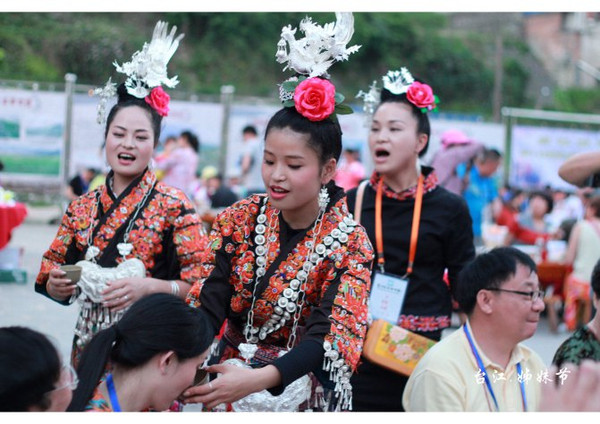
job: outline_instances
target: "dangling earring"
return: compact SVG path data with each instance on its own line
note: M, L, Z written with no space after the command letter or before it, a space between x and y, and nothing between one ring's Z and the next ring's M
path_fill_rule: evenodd
M319 208L321 212L324 212L329 202L329 194L326 186L324 185L323 185L320 191L318 196L318 200Z
M155 159L151 158L148 164L148 168L151 172L152 171L154 170L154 160Z

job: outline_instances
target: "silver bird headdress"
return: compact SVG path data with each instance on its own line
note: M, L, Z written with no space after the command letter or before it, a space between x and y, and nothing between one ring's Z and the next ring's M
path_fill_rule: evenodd
M288 79L281 84L279 89L280 99L286 107L294 107L304 116L310 120L317 121L325 119L334 113L345 114L354 112L349 106L342 104L344 97L341 93L337 92L329 80L328 68L336 62L347 60L350 54L357 52L361 46L357 45L346 47L354 32L354 21L352 13L344 12L336 12L336 22L326 24L322 27L312 21L310 17L303 19L299 26L300 31L305 34L304 38L296 40L295 36L297 29L289 25L282 28L281 37L277 45L276 61L285 65L283 72L289 69L295 71L296 75ZM321 100L318 105L307 105L303 94L308 92L317 93L317 97Z
M133 54L131 60L120 65L115 61L113 64L118 72L127 75L125 86L129 94L140 99L144 99L160 114L165 117L168 112L168 102L170 98L162 89L162 85L173 89L179 82L176 76L169 78L167 72L167 65L177 49L184 33L175 37L177 27L173 27L168 34L168 23L159 21L154 29L151 41L144 44L143 48ZM94 90L93 94L100 96L100 103L98 107L98 122L102 124L105 120L107 101L116 95L116 85L110 78L105 86Z

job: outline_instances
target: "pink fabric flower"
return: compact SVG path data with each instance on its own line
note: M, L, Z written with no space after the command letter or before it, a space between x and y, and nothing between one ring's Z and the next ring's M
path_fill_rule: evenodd
M435 98L432 90L430 86L419 82L415 80L410 86L407 91L407 99L412 103L419 108L425 108L431 110L435 105Z
M333 113L335 106L335 86L327 80L315 77L302 81L296 88L294 94L294 102L296 110L302 115L311 121L320 121L325 119Z
M154 109L156 110L158 114L164 117L168 115L169 109L168 104L169 106L170 97L163 89L161 86L156 86L158 87L153 88L149 95L145 97L145 101Z

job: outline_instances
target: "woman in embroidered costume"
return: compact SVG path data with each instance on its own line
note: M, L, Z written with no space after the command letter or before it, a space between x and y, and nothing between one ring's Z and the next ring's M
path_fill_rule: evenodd
M250 196L228 208L215 219L210 236L213 260L206 267L205 277L193 286L188 296L190 305L206 311L216 331L226 320L226 328L214 355L216 365L211 365L207 371L220 374L208 384L192 388L185 393L185 402L201 402L209 409L227 403L235 411L285 411L313 409L351 409L349 377L357 365L365 335L372 249L364 230L352 220L347 208L343 190L332 182L341 149L341 130L335 114L335 87L325 78L308 76L283 83L284 107L272 117L266 129L262 175L268 193ZM338 15L338 25L351 25L351 14ZM312 22L304 20L300 27L308 34L315 31ZM247 363L230 358L245 358Z
M401 311L395 324L435 340L439 340L443 329L449 326L452 310L451 292L459 272L466 263L474 257L473 237L470 216L463 199L438 185L435 172L431 167L421 166L418 159L426 154L430 133L428 112L436 108L437 99L430 86L415 80L405 67L398 71L391 71L383 78L384 88L380 92L374 83L368 93L358 93L365 98L365 112L374 111L368 141L374 164L374 172L366 186L362 202L360 223L364 226L374 246L377 245L376 224L376 202L378 187L381 194L382 249L377 249L378 263L373 268L374 291L376 275L383 267L386 275L403 276L408 272L412 225L417 183L422 175L423 193L414 261ZM407 377L374 364L363 357L361 364L351 380L354 391L354 411L403 411L401 400ZM354 211L358 189L348 192L349 210ZM449 286L444 280L445 269L448 273Z
M129 308L119 322L95 335L85 348L78 368L79 382L67 411L106 412L130 412L150 410L164 411L189 387L204 373L201 368L208 354L213 335L206 317L201 311L188 307L185 301L172 295L164 293L155 293L142 298ZM109 374L104 374L110 358L111 370Z
M74 365L82 348L96 332L113 324L131 304L147 293L168 292L184 298L193 282L200 277L200 267L208 239L192 204L181 191L158 182L149 165L159 139L162 119L168 112L169 95L162 89L161 84L173 86L177 78L166 79L166 64L175 50L182 35L173 40L175 28L167 35L167 23L158 22L151 42L134 55L132 62L117 67L118 71L127 73L129 80L117 89L110 81L98 92L102 97L98 115L103 118L105 101L118 92L118 102L111 110L106 121L105 135L106 159L111 168L105 184L71 202L62 220L56 237L44 255L35 286L36 291L66 306L77 299L82 306L76 326L72 357ZM71 282L59 267L64 264L77 264L83 268L79 282Z

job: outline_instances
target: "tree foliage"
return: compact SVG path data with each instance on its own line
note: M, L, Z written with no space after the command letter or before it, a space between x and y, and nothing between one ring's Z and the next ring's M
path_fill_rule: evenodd
M574 88L570 89L556 90L554 100L559 110L571 113L600 113L600 89L587 89Z
M169 65L170 74L178 74L181 82L176 89L201 94L217 94L222 85L229 84L236 86L236 95L277 97L277 85L289 76L275 60L276 47L282 26L290 24L295 28L307 14L294 12L215 13L170 12L165 13L0 13L0 78L62 82L66 72L77 74L79 83L99 86L116 73L111 63L125 61L148 40L155 22L160 18L178 26L185 35L180 48ZM363 46L346 61L332 66L332 80L351 103L356 93L365 89L389 70L405 66L417 77L429 83L441 100L441 109L490 114L494 72L489 58L494 43L476 34L469 39L460 38L447 31L447 16L441 13L355 13L355 32L351 43ZM528 77L518 55L510 55L505 60L504 88L512 106L526 106L528 102L524 95ZM321 24L335 20L334 13L310 13L313 20Z

